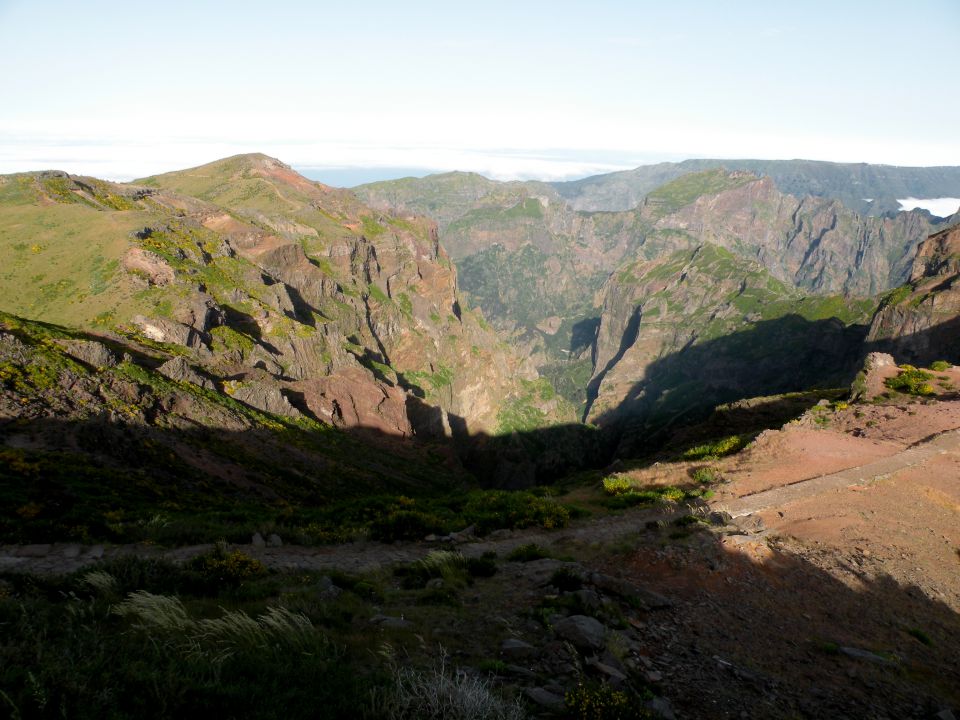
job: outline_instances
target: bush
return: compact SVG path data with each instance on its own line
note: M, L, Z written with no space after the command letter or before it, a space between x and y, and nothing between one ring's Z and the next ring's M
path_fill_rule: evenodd
M710 443L703 444L689 448L681 454L681 459L688 460L715 459L737 452L747 445L750 439L750 435L732 435Z
M556 587L562 592L572 592L581 589L583 585L583 579L580 574L569 568L563 567L554 572L550 579L550 584Z
M929 396L936 393L929 382L934 376L930 373L910 365L900 365L900 371L896 377L888 378L884 381L886 386L893 390L916 396Z
M933 362L930 366L931 369L937 372L943 372L948 370L951 368L951 364L943 360L938 360Z
M697 482L706 485L718 482L720 479L719 473L715 469L708 467L700 467L693 470L690 477Z
M626 475L615 474L604 478L602 482L604 491L609 495L615 496L625 494L633 491L635 487L633 480Z
M397 510L372 521L369 526L371 538L383 542L392 542L398 540L419 540L432 533L443 532L444 524L440 519L433 515L417 510Z
M639 698L624 691L615 690L606 684L581 685L566 694L565 704L571 718L578 720L635 720L655 717L652 713L644 708Z
M529 544L521 545L510 552L506 557L507 560L513 562L527 562L550 557L545 549L534 543Z
M539 497L528 492L508 491L480 491L471 493L462 513L475 527L477 533L483 535L493 530L503 528L516 529L537 526L547 529L565 528L569 522L570 514L566 508L549 497Z
M192 558L187 564L188 569L194 570L201 574L206 580L211 581L224 585L238 585L245 581L265 575L267 571L266 567L258 560L247 555L238 549L228 553L225 543L217 543L211 552Z
M393 670L393 684L391 688L374 696L372 711L375 716L389 720L524 720L526 715L519 701L508 702L495 695L488 679L469 675L449 666L446 653L442 651L440 657L432 668L422 671L406 666L396 666Z

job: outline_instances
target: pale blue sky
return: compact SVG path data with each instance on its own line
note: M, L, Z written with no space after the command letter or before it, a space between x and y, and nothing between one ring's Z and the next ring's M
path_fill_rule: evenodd
M475 170L498 177L570 177L652 161L690 157L806 158L913 165L960 164L960 98L955 89L959 68L960 4L957 0L790 2L776 0L636 2L484 2L465 7L452 2L165 1L155 2L0 0L0 172L53 167L114 178L131 177L200 163L235 152L264 151L299 167L322 168L414 168Z

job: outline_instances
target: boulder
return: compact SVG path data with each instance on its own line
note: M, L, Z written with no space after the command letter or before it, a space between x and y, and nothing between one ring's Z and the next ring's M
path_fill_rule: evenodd
M235 399L259 410L281 416L294 418L302 416L300 412L290 404L288 400L277 387L263 382L255 381L249 381L229 386L231 395Z
M556 622L553 629L557 636L571 642L579 651L598 651L604 647L607 630L605 626L594 618L582 615L574 615Z
M183 357L177 356L161 365L157 370L162 375L170 379L180 382L187 382L209 390L215 390L216 387L213 381L195 371Z
M564 704L564 697L541 687L534 687L524 689L524 695L535 704L541 707L551 710L563 710Z
M507 659L514 660L530 658L537 654L537 650L534 646L519 639L511 638L503 641L500 652L501 656Z
M123 269L136 277L140 278L149 285L164 286L173 282L175 278L174 270L163 258L156 254L139 247L133 247L124 256L122 262Z
M118 363L118 358L112 351L100 342L88 340L68 340L63 343L66 353L72 357L88 365L98 368L106 368L115 367Z

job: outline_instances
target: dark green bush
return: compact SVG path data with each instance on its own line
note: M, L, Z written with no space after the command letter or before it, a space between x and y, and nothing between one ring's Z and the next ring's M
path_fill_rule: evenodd
M545 549L535 543L531 543L515 547L506 557L507 560L513 562L527 562L550 557Z

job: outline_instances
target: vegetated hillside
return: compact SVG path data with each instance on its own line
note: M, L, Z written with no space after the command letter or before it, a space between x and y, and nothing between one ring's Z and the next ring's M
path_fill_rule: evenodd
M871 349L889 351L900 361L926 366L937 360L946 360L956 363L960 362L960 233L960 227L952 227L930 236L919 248L909 281L886 295L872 322L868 338Z
M306 415L337 426L364 426L395 435L435 437L497 431L504 408L520 398L536 407L545 423L573 419L572 409L559 398L533 399L523 383L542 383L533 366L502 341L483 319L459 300L455 270L439 243L434 225L423 218L391 219L359 203L353 195L308 181L277 160L257 155L240 156L124 186L52 172L0 178L0 245L9 261L0 278L5 310L36 319L112 332L177 349L239 400L251 406L295 417Z
M360 435L331 427L291 408L279 393L272 395L277 407L265 412L237 399L241 383L226 382L224 390L180 347L86 333L0 314L0 542L49 542L54 539L186 542L226 537L245 542L256 527L274 527L310 543L328 539L345 524L344 505L359 497L387 491L415 496L462 489L468 477L441 446L416 445L368 432Z
M587 419L604 426L630 420L632 433L641 442L678 423L702 416L716 405L738 399L803 389L812 386L829 387L847 383L853 377L874 302L835 296L806 296L772 276L766 269L723 248L707 243L691 249L681 249L655 259L627 262L607 281L594 354L594 372L589 384Z
M667 162L643 166L630 170L599 175L574 181L550 183L552 187L577 210L594 211L617 211L633 208L652 190L686 173L718 168L746 171L772 178L781 191L798 196L812 195L840 200L846 206L862 214L881 215L899 210L898 198L960 197L960 167L903 167L857 163L839 163L803 160L694 159L676 163Z

